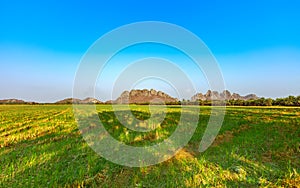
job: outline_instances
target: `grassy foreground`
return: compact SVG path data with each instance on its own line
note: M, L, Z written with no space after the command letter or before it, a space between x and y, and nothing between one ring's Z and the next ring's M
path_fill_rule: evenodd
M199 144L209 118L211 107L201 107L201 111L197 130L188 145L173 158L157 165L140 168L131 168L118 165L104 159L94 152L86 143L81 136L73 116L73 110L71 105L1 105L0 110L0 187L225 187L258 187L296 187L300 185L300 108L289 108L279 107L275 108L257 107L227 107L226 114L222 128L213 145L203 153L198 152ZM159 142L166 138L173 132L180 117L180 107L168 107L168 112L159 129L148 133L135 133L122 126L115 116L110 106L98 105L99 116L108 132L117 139L131 145L144 145ZM148 106L130 106L137 119L145 119L149 117Z

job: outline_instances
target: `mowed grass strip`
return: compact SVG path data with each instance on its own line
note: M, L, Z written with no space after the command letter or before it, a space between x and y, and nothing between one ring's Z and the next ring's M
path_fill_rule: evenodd
M86 143L81 136L73 116L73 109L71 105L2 105L0 109L0 187L136 187L233 187L267 187L297 187L300 183L300 123L300 108L231 107L227 107L223 125L215 141L210 148L203 153L198 153L198 147L210 115L211 107L201 107L199 117L198 127L189 144L168 161L152 166L140 168L129 168L112 163L97 155ZM169 106L163 123L154 130L147 133L141 133L135 132L123 126L114 115L112 106L106 105L97 105L99 116L108 132L118 140L130 145L137 146L150 145L161 142L171 134L176 128L181 110L180 106ZM130 109L137 118L146 119L150 117L148 106L131 105ZM126 108L119 105L118 109L126 110ZM158 114L161 107L157 107Z

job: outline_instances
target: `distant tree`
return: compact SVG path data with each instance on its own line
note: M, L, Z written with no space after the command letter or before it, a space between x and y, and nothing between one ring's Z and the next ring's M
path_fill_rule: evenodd
M203 100L200 99L197 101L199 105L203 106L205 104Z
M259 106L265 106L265 98L263 97L257 100L258 107Z
M256 106L257 105L257 101L256 103L257 100L248 100L250 101L246 101L248 102L248 106Z
M268 106L272 106L273 102L274 101L270 98L266 98L268 99L265 99L265 105Z
M297 96L296 99L296 106L300 106L300 96Z
M237 101L236 99L236 104L239 106L244 106L244 101L239 99Z
M231 99L227 101L227 105L232 106L234 105L234 100Z
M282 106L285 105L285 102L283 98L277 98L274 102L273 104L278 106Z
M285 105L288 106L294 106L295 102L296 104L296 98L294 96L290 96L286 98L285 99Z
M187 100L186 99L182 99L181 104L183 105L187 105Z

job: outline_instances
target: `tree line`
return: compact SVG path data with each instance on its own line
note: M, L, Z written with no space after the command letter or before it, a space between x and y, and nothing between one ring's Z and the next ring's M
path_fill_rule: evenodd
M278 98L274 99L270 98L261 98L253 100L238 100L234 99L222 101L218 100L214 101L208 100L201 100L195 101L183 100L178 102L178 104L189 105L201 105L205 106L216 105L237 106L300 106L300 96L294 97L296 96L287 96L289 97L282 98Z

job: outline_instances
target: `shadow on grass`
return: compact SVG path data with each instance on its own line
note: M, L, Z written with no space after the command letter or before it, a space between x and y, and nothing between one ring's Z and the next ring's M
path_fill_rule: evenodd
M12 147L5 149L8 151L0 151L5 153L1 155L1 164L5 164L2 166L1 179L2 179L0 185L7 187L53 187L70 185L75 184L81 184L84 180L105 169L110 169L110 173L113 173L116 169L120 169L123 167L111 163L100 157L91 149L87 145L80 135L74 131L74 133L62 134L53 133L39 137L33 140L20 142Z
M113 111L103 112L99 113L99 118L108 133L117 140L124 143L128 145L137 146L147 146L154 145L161 142L165 139L169 137L176 129L180 119L180 112L167 113L165 117L162 122L153 122L159 124L157 128L148 132L138 132L133 130L127 127L136 126L136 121L132 120L127 123L130 126L124 126L118 119ZM149 113L145 112L136 111L135 109L130 111L119 111L118 114L125 116L129 114L127 113L131 113L140 120L146 120L150 117ZM144 126L152 126L150 124Z

